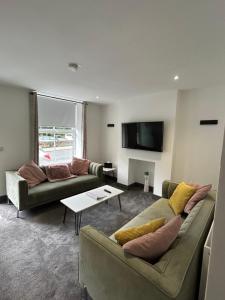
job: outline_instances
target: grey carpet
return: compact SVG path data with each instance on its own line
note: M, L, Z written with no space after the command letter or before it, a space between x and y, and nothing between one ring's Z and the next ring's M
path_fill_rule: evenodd
M21 219L16 219L16 210L14 206L3 203L0 204L0 300L36 300L55 299L66 300L75 299L82 300L81 289L78 282L78 267L79 237L75 236L74 229L74 217L71 211L68 212L65 226L62 224L62 220L64 209L63 205L59 203L54 203L21 213ZM122 211L120 213L117 198L109 200L109 205L103 204L91 209L83 214L82 219L82 226L90 224L109 235L126 223L145 208L153 202L151 193L143 193L140 188L135 187L121 195Z

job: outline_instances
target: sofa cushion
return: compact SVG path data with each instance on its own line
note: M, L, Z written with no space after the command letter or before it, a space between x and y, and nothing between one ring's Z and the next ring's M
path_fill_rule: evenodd
M65 181L53 182L54 183L45 182L29 190L28 197L29 206L37 206L34 204L41 203L50 202L63 199L72 196L76 194L81 193L96 187L100 184L99 178L94 175L83 175L85 176L80 176L76 178L69 179Z
M196 185L197 190L193 196L192 196L188 202L185 207L184 212L189 214L190 212L197 203L206 197L209 191L211 190L212 186L211 184L210 184L202 186Z
M196 191L196 188L193 187L189 185L184 182L181 182L176 188L169 200L169 203L176 215L181 214L184 210L185 206L189 200L193 195Z
M70 172L70 170L68 164L57 164L53 165L50 165L45 167L46 169L46 173L49 182L54 182L62 180L67 180L73 177L76 177L76 175L72 175Z
M169 204L168 199L164 198L161 198L155 202L134 218L119 229L124 229L129 227L142 225L154 219L164 217L167 221L174 217L175 215L172 209ZM116 241L114 235L114 234L110 236L110 239ZM182 216L182 221L184 217L185 216Z
M135 226L117 231L115 234L115 238L121 246L128 242L146 234L152 232L154 232L159 228L165 224L165 218L158 218L153 220L152 220L147 223L143 224L144 225Z
M90 166L90 161L86 159L81 159L74 157L71 163L71 165L70 169L72 174L77 175L86 175L88 174L89 164Z
M157 230L155 232L149 233L131 241L130 241L123 246L124 251L133 255L136 256L147 259L152 262L153 262L163 254L165 253L176 238L180 229L182 222L180 215L175 217L168 221L165 225L161 227Z
M27 163L20 167L19 171L18 169L18 174L26 180L28 184L29 188L31 188L39 184L47 179L46 175L44 173L40 167L33 161Z

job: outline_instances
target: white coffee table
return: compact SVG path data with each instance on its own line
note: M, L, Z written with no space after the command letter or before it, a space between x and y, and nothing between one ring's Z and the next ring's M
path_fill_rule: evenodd
M60 201L62 203L65 205L65 210L63 219L63 223L65 223L67 208L71 209L75 214L75 229L76 235L78 235L80 229L82 212L86 210L103 202L105 202L112 198L117 196L119 203L120 211L121 209L121 205L120 196L124 191L121 190L108 185L105 185L98 188L87 191L90 192L97 192L104 193L105 197L99 200L94 199L88 195L87 196L87 192L86 192L69 197ZM111 192L111 193L106 192L103 190L107 190Z

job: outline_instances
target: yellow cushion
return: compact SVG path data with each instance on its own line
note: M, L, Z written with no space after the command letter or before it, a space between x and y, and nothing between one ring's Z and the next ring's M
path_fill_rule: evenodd
M154 232L155 231L159 228L165 224L165 218L158 218L153 220L143 225L132 227L125 229L119 231L115 233L115 238L120 245L123 245L129 241L130 241L148 233Z
M173 210L176 215L180 214L183 212L186 205L189 200L193 195L196 191L196 188L193 187L188 185L184 182L181 182L176 188L169 200L169 204Z

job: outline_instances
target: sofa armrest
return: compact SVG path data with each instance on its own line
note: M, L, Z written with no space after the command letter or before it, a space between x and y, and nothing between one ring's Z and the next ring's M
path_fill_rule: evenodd
M176 188L178 184L178 183L173 182L168 180L165 180L162 185L162 197L165 198L169 199L173 193Z
M88 173L94 175L95 175L100 178L102 179L103 175L103 165L99 163L91 162L89 166L89 169Z
M26 181L23 177L19 176L17 172L15 171L6 171L6 188L7 196L10 200L15 205L18 210L23 210L25 203L28 199L28 185Z
M103 234L90 226L84 226L80 232L80 244L79 267L79 279L81 284L87 287L89 294L93 299L104 300L104 299L111 300L115 299L120 300L124 299L135 300L153 299L158 300L168 300L174 297L174 284L152 265L145 261L131 255L125 254L121 246L120 246Z

